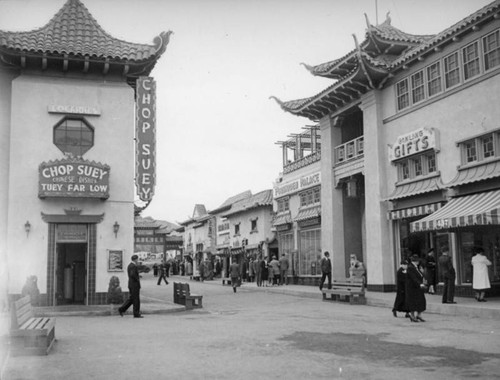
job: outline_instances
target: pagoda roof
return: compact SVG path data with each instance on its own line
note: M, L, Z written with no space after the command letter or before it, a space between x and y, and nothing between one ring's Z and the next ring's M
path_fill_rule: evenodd
M89 71L89 65L97 63L109 65L128 65L124 74L140 73L140 75L148 75L156 62L166 49L171 32L163 32L154 38L153 45L128 42L115 38L105 31L94 18L80 0L68 0L63 6L47 24L40 28L24 32L0 31L0 57L3 62L15 66L26 67L30 65L41 65L44 69L48 66L50 61L66 61L65 69L67 70L68 62L78 61L83 63L85 69Z
M229 216L234 214L248 211L256 208L268 206L272 206L273 198L273 190L269 189L255 194L250 197L241 200L233 204L231 208L228 212L224 213L223 216Z
M333 84L319 93L310 97L287 101L282 101L276 97L272 96L278 103L284 111L316 121L328 114L342 108L359 102L362 95L373 89L382 89L389 78L399 71L416 61L424 55L434 53L440 45L452 42L455 37L469 32L482 23L487 22L498 15L500 0L497 0L436 35L414 35L406 33L392 26L389 16L382 24L375 26L370 24L367 18L367 27L364 40L359 45L354 35L355 48L344 56L338 59L314 66L303 64L311 74L335 80Z

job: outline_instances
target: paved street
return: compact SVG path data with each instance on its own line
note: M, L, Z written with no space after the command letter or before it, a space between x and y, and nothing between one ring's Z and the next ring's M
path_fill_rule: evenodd
M192 379L364 379L500 379L500 321L493 319L470 318L425 313L426 323L412 323L406 318L394 318L387 308L326 302L316 299L275 293L246 284L234 295L231 287L220 285L220 280L204 283L190 282L192 293L204 294L202 309L164 314L149 314L143 319L135 319L129 314L122 318L118 316L58 316L56 328L57 344L47 357L21 357L9 358L3 379L165 379L169 378ZM169 285L157 286L152 275L148 274L143 277L143 300L172 302L172 278Z

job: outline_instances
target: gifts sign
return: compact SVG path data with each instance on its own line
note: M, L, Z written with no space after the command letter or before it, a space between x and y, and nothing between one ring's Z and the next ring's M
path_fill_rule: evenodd
M136 182L137 194L141 200L146 202L151 201L154 193L155 179L155 161L156 139L156 85L154 79L150 77L139 77L137 81L136 114Z

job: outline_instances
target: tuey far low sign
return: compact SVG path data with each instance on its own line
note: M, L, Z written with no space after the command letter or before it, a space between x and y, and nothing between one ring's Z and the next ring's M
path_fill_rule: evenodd
M63 159L59 160L46 162L39 164L39 198L56 197L67 197L92 198L105 199L109 198L109 183L110 167L106 165L79 159Z

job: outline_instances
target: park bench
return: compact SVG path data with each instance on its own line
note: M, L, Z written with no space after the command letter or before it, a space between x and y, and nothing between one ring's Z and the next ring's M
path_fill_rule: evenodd
M347 301L351 304L366 304L364 278L359 278L351 277L353 278L341 279L337 279L332 281L332 289L322 289L323 301L331 300L332 301Z
M191 294L189 284L185 283L180 283L174 282L174 303L185 305L187 309L202 308L202 300L203 296L201 295Z
M227 282L227 285L231 285L231 278L229 277L222 277L222 284L223 286L226 285Z
M41 317L35 317L31 303L31 297L28 295L12 303L11 307L10 352L11 356L28 355L47 355L55 341L55 318Z

